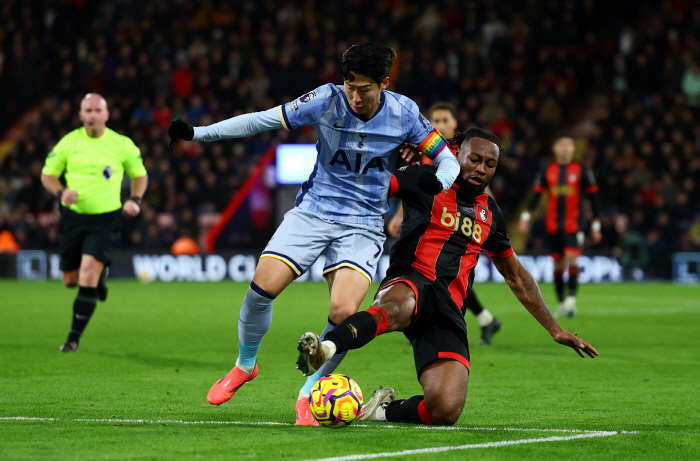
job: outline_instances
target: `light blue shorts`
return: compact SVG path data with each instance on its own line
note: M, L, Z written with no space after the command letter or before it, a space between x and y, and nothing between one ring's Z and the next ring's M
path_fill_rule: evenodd
M374 276L382 253L385 236L381 230L368 227L363 227L325 220L309 212L295 207L285 214L283 221L267 245L261 256L275 258L287 263L298 276L306 272L319 256L325 253L326 263L323 271L324 277L330 272L342 267L350 267L362 273L371 282Z

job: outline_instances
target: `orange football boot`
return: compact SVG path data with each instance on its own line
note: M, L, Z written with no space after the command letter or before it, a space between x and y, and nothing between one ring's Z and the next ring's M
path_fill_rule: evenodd
M211 388L207 396L207 401L213 405L219 405L224 403L231 399L231 398L242 385L256 378L258 374L258 366L256 364L251 374L247 374L236 366L223 378L216 382Z
M295 407L296 417L295 425L304 426L319 426L319 423L316 421L311 412L308 398L302 398L297 400Z

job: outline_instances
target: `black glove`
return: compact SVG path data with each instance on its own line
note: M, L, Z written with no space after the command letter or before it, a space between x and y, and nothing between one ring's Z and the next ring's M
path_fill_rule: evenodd
M167 131L171 139L168 145L169 148L180 139L188 141L192 140L194 136L194 129L190 124L179 118L171 121L171 122L169 127Z
M431 171L424 169L420 174L418 178L418 185L421 190L426 193L432 195L436 195L443 191L443 187L441 183L435 174Z

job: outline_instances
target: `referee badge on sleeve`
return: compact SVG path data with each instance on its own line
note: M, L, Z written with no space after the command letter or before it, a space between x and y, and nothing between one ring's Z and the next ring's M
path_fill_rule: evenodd
M105 179L105 180L109 180L112 176L113 172L112 167L108 165L103 169L102 174Z

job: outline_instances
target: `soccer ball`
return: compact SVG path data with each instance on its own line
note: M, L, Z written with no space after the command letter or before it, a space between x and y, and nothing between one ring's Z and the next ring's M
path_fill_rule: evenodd
M314 384L309 397L309 404L312 414L322 427L339 428L345 427L357 419L363 402L362 391L355 381L347 376L340 374L333 374L321 378Z

